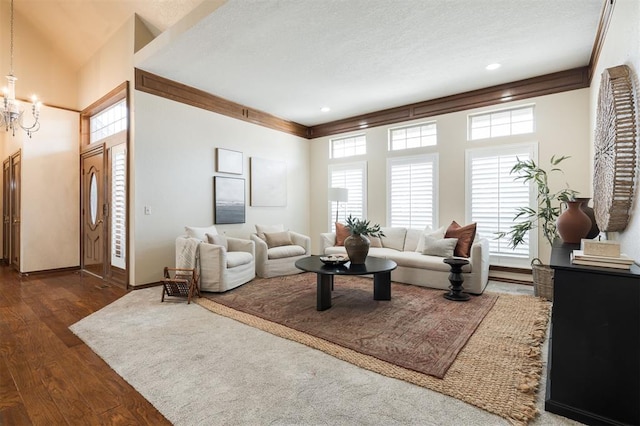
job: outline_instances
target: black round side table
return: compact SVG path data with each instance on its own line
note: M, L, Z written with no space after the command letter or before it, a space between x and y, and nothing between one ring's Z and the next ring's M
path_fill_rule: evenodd
M449 280L451 284L449 287L450 291L443 296L447 299L454 301L466 301L470 299L470 295L462 292L463 290L462 266L469 264L468 260L460 258L447 258L442 261L450 265L450 271Z

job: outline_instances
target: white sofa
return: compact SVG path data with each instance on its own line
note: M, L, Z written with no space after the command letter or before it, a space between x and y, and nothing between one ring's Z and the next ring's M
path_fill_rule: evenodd
M399 266L391 272L391 279L396 282L411 284L440 289L448 289L450 285L449 278L450 266L443 262L443 257L425 255L417 251L419 242L426 231L422 230L392 227L382 229L386 236L380 239L382 247L370 247L369 256L384 258L395 261ZM482 294L488 282L489 266L489 243L487 239L475 237L468 260L470 264L463 267L463 287L466 292L474 294ZM325 254L347 254L344 246L335 246L336 233L321 233L321 252Z
M256 274L262 278L267 278L297 274L303 271L295 267L295 262L299 259L311 255L311 241L310 237L293 231L279 231L288 233L292 244L281 245L269 247L267 240L256 233L250 235L251 240L254 242L256 251ZM255 226L260 230L258 225Z
M251 240L222 236L223 244L213 244L208 242L207 235L218 235L214 226L205 228L185 227L187 235L179 236L176 240L176 266L191 268L195 265L199 273L199 283L201 291L222 292L235 288L252 280L255 276L255 244ZM193 250L196 260L190 255ZM185 252L190 254L185 256Z

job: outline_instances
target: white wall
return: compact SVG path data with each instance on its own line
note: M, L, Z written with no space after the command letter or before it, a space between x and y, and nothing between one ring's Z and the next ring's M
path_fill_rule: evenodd
M315 139L311 143L311 192L315 195L311 200L311 236L327 231L329 221L327 195L328 179L327 170L330 163L348 162L365 159L368 164L368 219L383 226L387 225L386 182L386 161L389 156L403 156L434 152L439 152L439 225L449 225L453 219L462 224L465 220L465 150L469 148L528 142L538 142L540 164L547 169L551 155L567 155L572 157L561 164L567 180L559 176L550 180L550 187L559 189L566 183L586 197L591 197L589 146L589 89L582 89L489 107L441 115L427 119L362 130L367 138L367 155L348 159L329 160L329 141L336 136ZM525 104L535 104L537 129L535 133L475 142L467 142L467 118L469 114ZM391 153L387 152L389 128L434 120L438 123L438 146ZM551 248L540 242L538 256L548 262ZM319 251L319 242L314 239L314 253ZM544 241L540 232L539 241Z
M78 149L79 121L77 113L63 110L44 107L42 112L43 120L41 130L30 139L24 136L22 150L22 167L21 272L29 272L79 266L79 170Z
M182 104L135 90L135 178L132 183L134 201L130 207L136 224L134 234L135 248L131 258L135 272L131 285L139 285L157 281L162 277L162 267L175 265L175 238L184 233L184 226L209 226L214 222L213 175L245 178L246 202L246 224L217 225L218 231L231 236L247 238L255 229L254 224L284 224L286 228L304 233L309 233L309 202L310 198L309 189L309 141L301 138ZM283 207L251 207L249 201L250 178L249 161L253 156L265 159L284 160L287 164L287 205ZM224 148L243 152L244 172L242 176L215 173L215 148ZM145 205L151 209L151 215L144 215Z
M593 136L596 122L597 100L600 87L600 81L603 70L607 68L625 64L635 71L637 84L640 73L640 3L636 0L617 0L614 9L609 29L595 70L591 88L590 99L592 148L591 155L593 159ZM607 238L620 241L622 251L632 257L636 262L640 263L640 207L640 170L636 168L635 194L629 222L625 230L619 233L610 233ZM640 154L640 140L636 140L638 150ZM635 99L640 100L640 88ZM640 110L640 105L636 104L636 108ZM640 125L637 134L640 135ZM640 124L640 116L637 122Z

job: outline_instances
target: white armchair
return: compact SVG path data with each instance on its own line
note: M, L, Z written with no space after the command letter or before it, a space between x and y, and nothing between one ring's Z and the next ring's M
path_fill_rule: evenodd
M293 231L284 231L282 225L271 226L267 227L256 225L257 233L251 234L250 237L255 246L256 256L256 273L259 277L266 278L296 274L303 272L295 266L295 262L299 259L311 255L311 241L310 237Z
M252 280L255 276L256 265L255 258L255 243L250 240L217 235L214 227L206 228L187 228L187 235L178 237L176 241L176 267L185 267L185 252L189 252L189 247L197 246L196 255L199 261L194 263L198 266L200 278L200 291L223 292L235 288ZM190 229L208 229L204 236L200 233L190 231Z

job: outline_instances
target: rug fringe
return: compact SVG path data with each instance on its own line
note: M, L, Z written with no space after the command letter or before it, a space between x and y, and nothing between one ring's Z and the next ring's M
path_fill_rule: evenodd
M519 392L513 411L508 419L512 424L517 426L526 425L539 414L534 397L532 401L531 396L536 394L538 390L543 367L542 356L542 347L546 335L550 314L551 304L542 298L538 298L540 309L538 314L533 323L533 329L530 335L529 347L526 355L526 359L520 372L520 383L516 386Z

